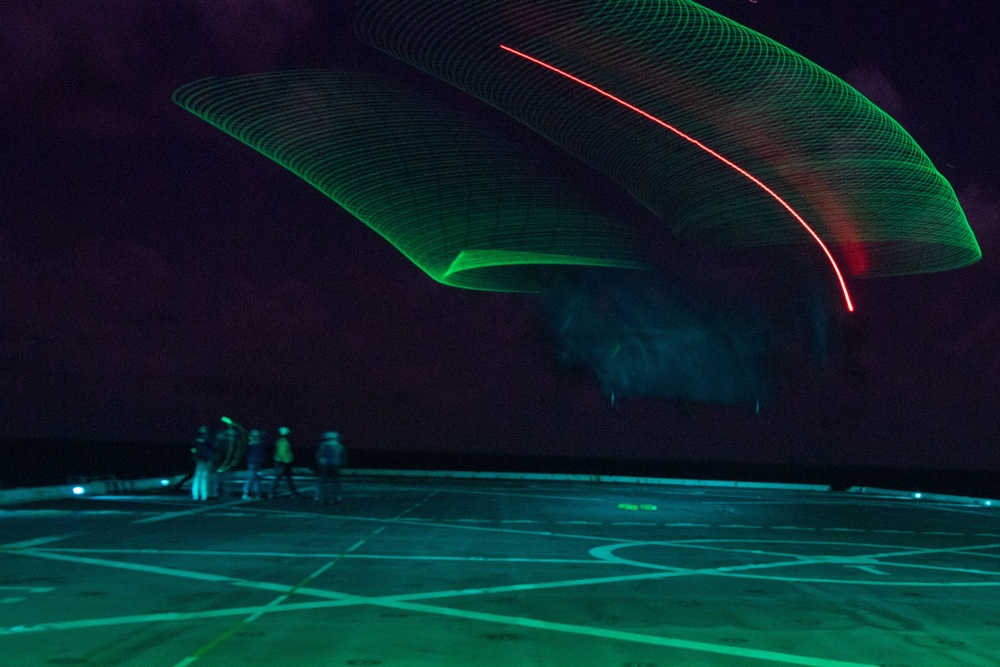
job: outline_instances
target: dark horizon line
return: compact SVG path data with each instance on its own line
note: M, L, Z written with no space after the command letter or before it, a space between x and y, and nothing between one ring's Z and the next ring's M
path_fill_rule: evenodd
M702 460L667 458L618 458L575 455L522 455L434 450L374 449L348 448L348 468L359 468L462 472L528 473L714 480L721 481L824 485L838 491L858 486L980 497L1000 498L1000 470L961 468L926 468L774 462L748 462L737 460ZM0 437L0 446L8 463L0 471L0 488L61 484L74 477L115 477L122 480L188 473L193 466L189 443L119 442ZM294 446L297 467L313 467L313 445Z

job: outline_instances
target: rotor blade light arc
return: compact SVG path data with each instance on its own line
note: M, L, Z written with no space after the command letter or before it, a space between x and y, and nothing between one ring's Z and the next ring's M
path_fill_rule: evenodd
M500 43L499 48L560 75L609 99L661 126L715 158L734 170L756 185L785 209L808 233L820 247L831 265L838 281L848 311L853 313L854 307L844 277L836 261L828 247L815 231L794 208L758 178L746 170L714 150L659 118L596 86L550 64Z

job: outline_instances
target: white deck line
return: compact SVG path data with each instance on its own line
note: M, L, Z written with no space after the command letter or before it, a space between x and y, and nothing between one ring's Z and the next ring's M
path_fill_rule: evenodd
M801 491L826 492L832 491L829 485L648 477L634 476L515 472L420 470L352 468L341 471L344 476L355 476L505 480L629 484ZM182 474L167 477L132 480L102 480L83 484L87 496L128 493L134 491L148 491L172 486L182 479ZM1000 499L992 499L930 493L921 493L914 491L886 489L875 487L855 486L848 489L849 494L866 494L938 502L1000 507ZM0 506L48 500L76 497L72 490L75 485L0 489ZM296 476L309 476L310 470L296 468ZM243 470L232 473L232 481L242 479Z
M427 477L440 478L511 480L552 481L665 485L767 489L776 490L817 491L830 491L830 485L794 484L717 480L707 480L607 475L542 473L467 471L442 471L383 469L344 469L343 475L360 476Z

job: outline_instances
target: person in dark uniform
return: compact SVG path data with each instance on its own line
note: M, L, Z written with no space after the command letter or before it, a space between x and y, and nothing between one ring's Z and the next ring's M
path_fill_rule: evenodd
M342 500L341 493L341 469L346 457L345 448L341 441L339 432L329 431L324 434L316 453L316 459L318 467L318 476L316 490L316 504L326 504L328 497L326 491L328 485L332 485L334 494L334 502L339 504Z
M260 471L265 461L265 448L262 431L258 429L251 429L248 435L247 458L247 474L242 493L242 500L252 500L259 499L261 495L260 488L261 475Z

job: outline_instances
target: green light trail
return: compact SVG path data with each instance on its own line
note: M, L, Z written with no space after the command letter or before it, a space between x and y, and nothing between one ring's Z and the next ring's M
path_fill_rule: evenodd
M195 81L178 89L173 96L176 103L294 172L377 232L435 280L452 286L497 291L535 291L544 288L562 266L585 266L645 269L643 242L633 233L609 217L552 163L540 157L529 147L506 139L496 130L420 94L404 91L381 79L350 73L322 71L297 71Z
M952 187L902 126L844 81L779 43L689 0L552 0L542 3L524 0L359 0L355 28L364 41L457 87L500 109L615 181L667 224L674 234L693 243L725 247L806 246L820 238L829 247L831 263L840 263L848 275L869 277L932 272L966 266L982 255ZM516 44L518 50L606 91L655 118L664 119L766 185L787 207L736 170L688 142L682 142L633 112L589 93L570 80L554 81L549 71L497 48L497 44ZM808 222L816 237L787 218L792 209Z

